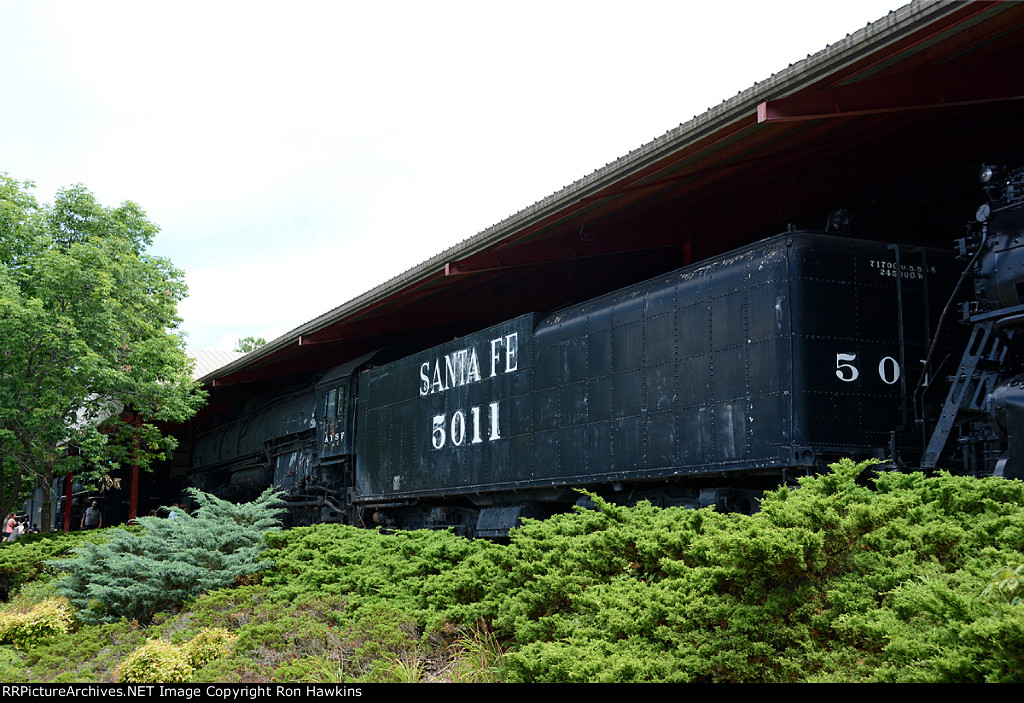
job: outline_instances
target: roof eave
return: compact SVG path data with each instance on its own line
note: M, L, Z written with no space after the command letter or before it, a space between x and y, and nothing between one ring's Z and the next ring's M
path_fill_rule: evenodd
M560 190L337 307L307 322L239 359L198 379L202 383L211 384L267 359L288 348L300 345L301 339L444 271L446 263L484 251L519 231L553 217L571 205L592 197L654 165L667 157L746 120L756 127L757 106L768 100L781 98L811 87L911 36L920 30L972 6L974 16L1000 4L996 2L948 2L944 0L918 0L895 11L756 84Z

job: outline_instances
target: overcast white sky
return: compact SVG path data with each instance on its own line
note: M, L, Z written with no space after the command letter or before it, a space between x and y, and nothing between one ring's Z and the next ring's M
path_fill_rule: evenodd
M244 335L275 338L514 213L903 4L899 0L567 1L466 2L218 1L141 2L34 0L0 0L0 172L37 183L36 198L49 203L60 187L82 182L107 206L133 199L161 229L154 250L185 270L192 295L180 307L190 347L230 349Z

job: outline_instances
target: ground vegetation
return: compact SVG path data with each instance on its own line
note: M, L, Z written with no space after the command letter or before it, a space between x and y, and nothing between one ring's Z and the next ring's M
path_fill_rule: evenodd
M153 667L168 666L189 681L273 682L468 681L536 682L1024 682L1024 613L1015 593L1024 558L1024 483L907 472L870 474L871 467L842 461L832 471L766 495L760 512L752 516L720 514L714 511L615 506L592 496L593 508L523 525L506 544L467 540L445 533L383 533L329 525L266 533L268 567L154 614L148 624L130 618L88 625L79 615L68 633L48 635L26 649L0 644L0 677L7 681L113 681L130 670L141 681ZM7 607L25 612L55 595L45 572L17 592ZM11 549L0 546L0 564Z

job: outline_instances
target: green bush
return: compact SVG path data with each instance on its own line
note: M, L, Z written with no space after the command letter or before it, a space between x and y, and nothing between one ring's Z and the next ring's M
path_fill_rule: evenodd
M197 669L216 659L226 656L230 651L237 637L223 628L204 628L192 639L183 646L183 650L191 666Z
M70 631L73 619L68 601L63 598L50 598L37 604L26 613L10 612L0 612L0 644L11 644L17 649L24 650L52 637L66 634Z
M16 654L7 670L14 681L19 658L26 674L48 681L112 680L116 667L149 636L177 642L179 655L209 637L214 660L190 662L189 680L255 682L275 680L338 681L461 680L465 681L928 682L1024 681L1024 604L1015 603L1016 566L1024 562L1024 483L917 473L864 476L868 466L841 461L829 474L802 479L799 486L766 494L758 515L721 515L711 510L658 509L643 503L629 509L594 498L596 508L525 524L503 545L461 539L445 533L380 534L331 524L270 534L274 565L255 583L215 591L194 600L186 613L162 613L146 629L129 622L82 627L56 646L52 640ZM50 593L28 589L17 597L24 610Z
M31 534L22 536L13 542L0 543L0 601L7 601L18 588L42 576L47 570L47 566L50 561L71 554L75 548L85 543L101 543L106 541L107 530L92 530L88 531L68 533Z
M87 623L108 622L124 617L146 623L158 612L172 610L199 594L232 585L239 579L269 566L270 562L260 557L265 545L264 534L278 527L278 517L283 510L278 494L270 490L251 503L236 505L193 489L193 495L201 506L193 517L182 512L174 519L147 517L139 519L141 531L109 530L107 543L82 545L75 550L76 558L53 562L54 568L68 573L57 585L58 592L68 598L76 608L80 619Z
M830 474L802 479L799 489L781 489L765 496L760 512L752 516L718 514L710 510L657 509L645 503L629 509L594 500L597 509L529 523L514 533L508 547L472 554L425 589L441 620L470 624L479 619L516 646L503 657L503 677L513 681L701 681L705 682L835 680L901 681L1023 680L1016 651L1018 619L1001 596L979 599L996 564L1020 562L1024 543L1024 483L916 473L878 475L873 489L859 479L867 466L847 461L836 464ZM987 642L982 633L999 631L1002 643Z
M407 533L388 535L327 525L274 536L276 568L266 576L267 598L297 604L327 593L346 602L338 622L371 622L381 603L412 614L429 639L451 627L482 627L491 633L500 664L485 667L495 677L513 681L902 681L1019 680L1017 613L1001 594L980 598L997 565L1024 561L1024 483L939 475L885 473L865 481L867 465L844 461L827 474L803 479L798 488L782 488L765 496L760 512L752 516L718 514L711 510L658 509L644 502L629 509L594 498L595 508L527 524L514 532L508 546L461 540L445 534ZM378 674L414 673L415 651L393 649L379 652ZM1000 644L985 638L998 631Z
M190 682L194 672L214 660L226 656L237 637L222 628L204 628L192 639L182 645L177 646L161 639L152 639L134 651L123 660L117 671L117 681L124 683L154 683L158 682L177 683Z
M26 683L28 680L27 675L28 671L20 653L11 648L5 647L0 647L0 681L10 684L13 683Z
M27 676L33 681L48 682L113 682L117 667L126 656L146 642L147 637L137 622L123 620L116 623L107 623L96 625L78 625L65 636L54 638L24 651L23 658Z
M442 578L470 555L498 547L486 541L465 539L448 532L413 531L390 534L340 525L325 524L312 527L298 528L269 536L268 544L276 549L270 553L276 566L265 574L263 584L273 589L276 598L289 602L300 603L309 598L344 595L347 602L346 617L356 616L366 608L372 610L381 607L404 610L413 615L421 626L432 616L427 609L431 598L432 578Z
M188 683L194 668L184 650L165 641L155 639L149 641L125 658L117 670L117 681L121 683Z

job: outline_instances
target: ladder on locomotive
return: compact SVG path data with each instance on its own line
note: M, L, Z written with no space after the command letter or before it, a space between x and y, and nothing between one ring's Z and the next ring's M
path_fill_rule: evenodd
M969 342L966 347L956 374L952 382L940 415L921 460L921 467L926 470L935 468L958 417L976 417L982 415L985 399L999 382L999 371L1008 351L1008 343L1013 331L999 328L995 316L975 321Z

